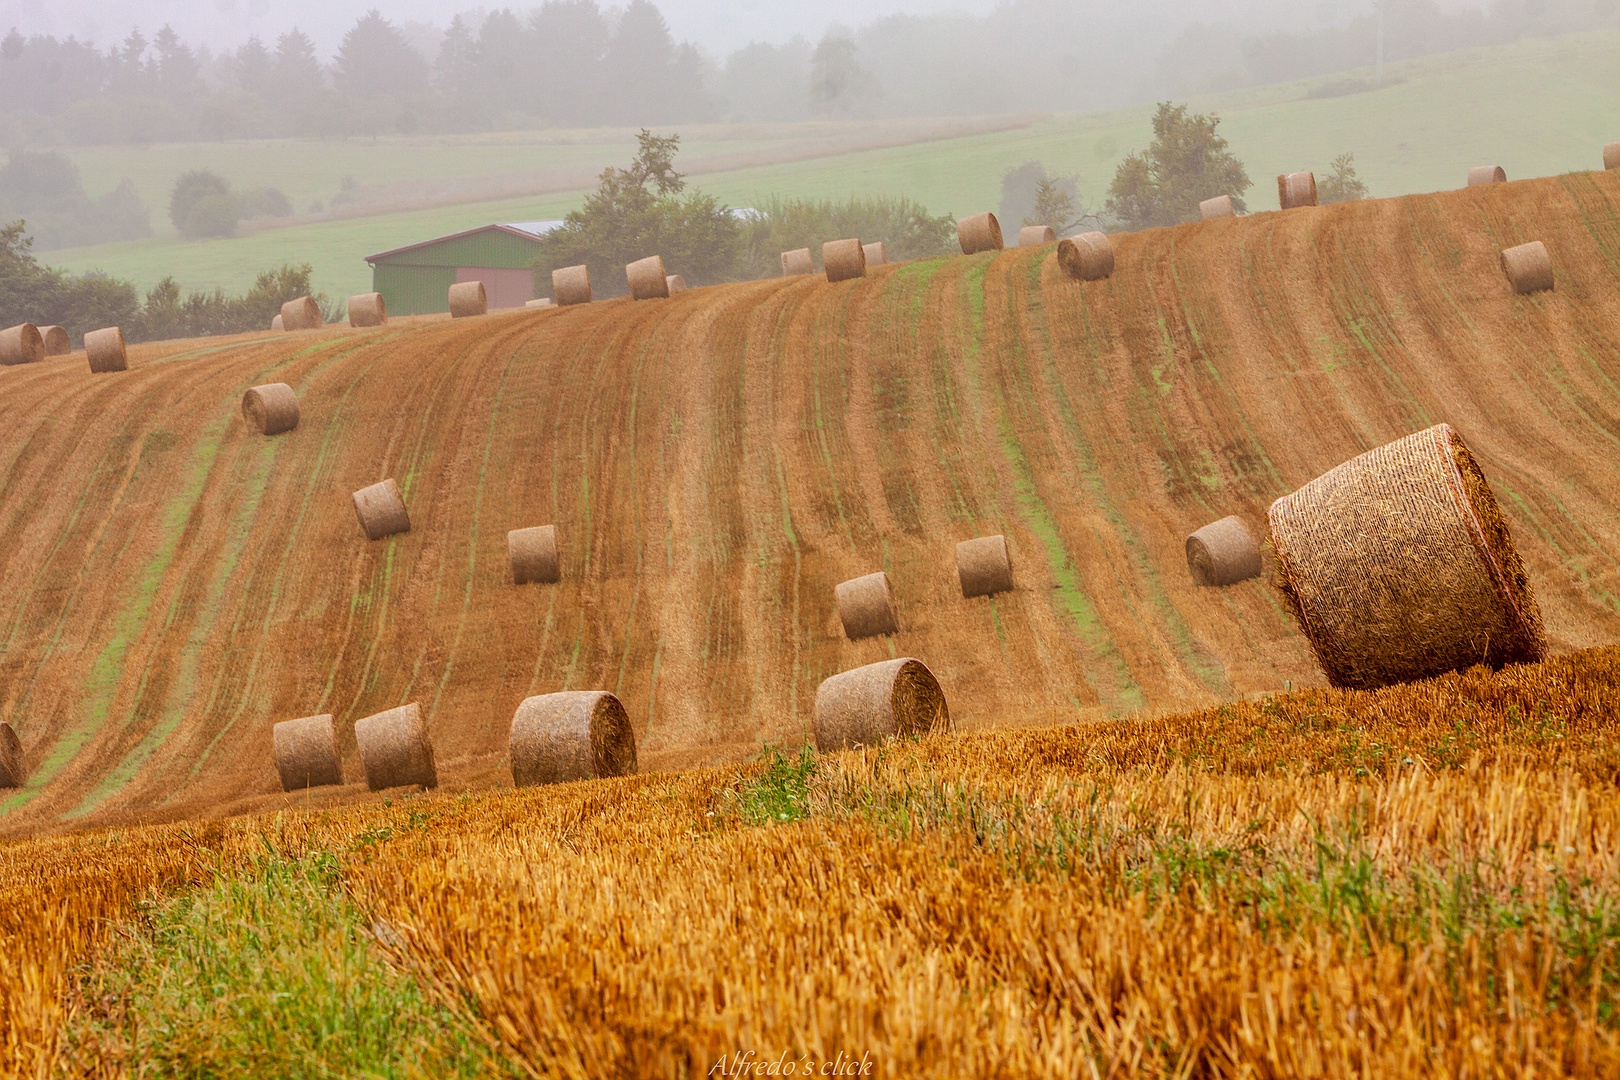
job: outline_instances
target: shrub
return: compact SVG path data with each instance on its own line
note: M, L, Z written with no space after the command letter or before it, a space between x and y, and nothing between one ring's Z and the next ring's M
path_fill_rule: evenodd
M1238 212L1247 210L1241 194L1252 185L1241 162L1227 148L1227 141L1215 132L1220 120L1216 114L1189 114L1186 106L1160 102L1153 120L1154 137L1147 150L1131 154L1121 163L1112 182L1106 209L1109 215L1131 230L1200 219L1199 202L1220 194L1230 195Z
M287 195L280 190L272 187L258 187L235 194L235 202L240 218L269 217L287 217L293 213L293 205Z
M171 192L169 218L181 235L189 239L211 236L232 235L235 229L239 211L227 180L207 170L192 170L179 177Z
M884 240L890 259L903 260L949 254L955 242L955 221L950 215L932 216L922 204L905 197L876 196L842 201L771 198L762 202L743 230L743 241L736 277L750 280L780 275L780 253L808 246L818 259L822 242L853 237L866 242Z
M1354 165L1353 153L1344 153L1335 158L1331 165L1330 171L1318 184L1318 199L1321 204L1356 201L1369 197L1369 188L1358 178Z
M67 327L77 342L85 330L114 325L133 325L138 307L138 295L132 285L98 274L75 277L58 270L41 266L31 251L33 240L26 232L26 223L20 219L0 228L0 325L9 326L26 321L42 324L55 324Z

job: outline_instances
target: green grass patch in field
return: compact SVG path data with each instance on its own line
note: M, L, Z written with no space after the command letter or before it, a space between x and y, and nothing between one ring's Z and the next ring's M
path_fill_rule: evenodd
M766 747L763 755L767 765L763 772L745 782L740 789L730 795L730 810L746 823L753 825L801 820L810 814L809 785L817 770L816 754L808 745L801 748L797 757L790 757L775 747Z

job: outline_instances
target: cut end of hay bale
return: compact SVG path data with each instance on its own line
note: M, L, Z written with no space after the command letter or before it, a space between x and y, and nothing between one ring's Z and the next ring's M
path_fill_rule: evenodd
M554 301L550 298L538 298L526 301L524 306L527 308L547 308L556 306Z
M374 327L382 325L387 321L386 302L380 293L372 292L349 297L347 305L348 319L351 327Z
M270 329L274 332L283 332L285 328L284 318L279 313L272 318Z
M986 251L999 251L1004 249L1003 234L999 222L993 213L986 212L957 221L957 228L959 244L964 255L971 255Z
M808 247L794 250L782 252L781 257L783 276L795 276L810 275L816 272L812 254Z
M818 751L827 752L876 745L890 738L915 736L948 730L950 723L947 701L936 678L925 664L913 658L901 658L861 667L829 677L818 686L814 707L813 726Z
M1296 172L1277 176L1280 208L1284 210L1303 207L1313 207L1319 204L1316 181L1313 172Z
M253 387L245 392L241 405L243 418L251 430L262 435L272 436L295 429L299 420L299 408L296 394L288 384L276 383Z
M625 268L627 279L632 297L636 300L667 298L669 294L667 274L660 255L652 255L627 264Z
M864 277L866 269L866 262L864 249L860 239L844 239L823 243L823 262L828 282L835 282Z
M1105 279L1111 276L1115 263L1113 248L1108 237L1100 232L1087 232L1058 242L1056 256L1060 267L1069 277L1082 281L1092 281Z
M881 635L896 633L898 629L886 573L879 571L835 585L835 596L839 615L847 637L852 640Z
M535 696L524 700L514 714L508 739L514 784L519 787L635 774L637 770L636 742L628 714L615 694L602 691L574 691Z
M39 362L46 357L45 343L41 332L33 323L22 323L0 331L0 364L11 365Z
M687 290L687 286L682 275L666 275L666 287L669 294Z
M433 749L419 705L412 703L356 721L355 734L368 787L373 791L405 786L437 787L437 776Z
M1199 207L1202 220L1208 221L1220 218L1228 218L1236 216L1235 204L1231 196L1223 194L1200 202Z
M1502 183L1507 181L1505 169L1498 165L1484 165L1470 168L1467 178L1467 186L1471 187Z
M324 320L318 304L312 297L304 296L286 302L282 306L280 315L284 329L288 331L318 329L324 325Z
M44 347L44 354L48 357L52 356L67 355L72 351L70 335L63 327L55 325L47 325L38 328Z
M470 281L452 284L448 290L449 311L452 318L474 317L486 315L488 311L487 293L482 281Z
M1501 251L1501 266L1511 285L1519 295L1554 289L1554 274L1549 252L1540 240L1527 243Z
M1257 577L1263 572L1260 548L1245 523L1237 516L1229 516L1199 528L1185 539L1185 552L1190 574L1198 586L1226 586Z
M1539 609L1505 521L1479 467L1458 433L1444 423L1355 457L1271 505L1271 535L1278 562L1278 584L1331 682L1340 687L1370 689L1485 664L1495 667L1542 659L1547 645Z
M399 488L391 477L353 493L352 498L357 515L368 539L373 541L410 530L410 524Z
M863 252L867 268L888 264L889 260L886 251L886 244L883 240L863 244Z
M1008 546L1003 535L995 535L960 542L956 546L956 558L960 585L964 598L992 595L996 593L1011 591L1014 587Z
M1605 170L1611 170L1620 169L1620 142L1613 142L1605 146L1603 152L1603 161Z
M1019 248L1028 247L1036 247L1055 242L1057 238L1055 232L1050 226L1041 225L1023 226L1018 235L1018 244Z
M592 289L588 267L584 264L554 270L552 274L553 296L558 306L568 306L592 302Z
M284 792L315 787L343 785L344 780L332 715L323 714L276 723L273 728L274 758Z
M124 335L119 327L110 327L89 332L85 335L84 340L89 368L94 373L127 371L127 350Z
M19 737L9 723L0 722L0 788L19 788L27 781L23 757L23 750Z
M511 530L508 534L509 558L514 584L519 585L530 583L554 584L561 580L560 559L556 536L555 525L548 525Z

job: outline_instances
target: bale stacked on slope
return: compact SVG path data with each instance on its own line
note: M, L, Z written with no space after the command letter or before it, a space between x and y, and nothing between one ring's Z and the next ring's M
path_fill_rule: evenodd
M513 715L508 742L514 783L519 787L634 774L637 770L636 742L627 712L615 694L598 691L572 691L525 698Z
M1105 234L1093 231L1059 241L1056 253L1060 268L1071 277L1083 281L1103 280L1112 275L1115 263L1111 242Z
M898 627L886 574L880 571L843 582L835 586L835 596L839 615L847 637L852 640L898 632Z
M394 534L410 532L410 522L398 486L391 477L353 493L352 499L359 521L369 540L375 541Z
M866 266L869 267L885 265L889 262L884 241L877 241L869 243L862 244Z
M1231 196L1224 194L1200 202L1199 207L1202 220L1208 221L1216 218L1236 217L1236 208Z
M44 352L47 357L69 354L72 350L70 337L65 328L55 325L38 327L44 346Z
M242 415L250 430L263 435L271 436L292 430L297 427L300 415L296 394L288 384L274 383L249 388L244 394L241 405Z
M999 251L1004 249L1003 234L998 221L993 213L986 212L957 221L958 242L964 255L971 255L986 251Z
M347 305L348 319L351 327L377 327L387 322L386 302L380 293L372 292L349 297Z
M343 781L341 758L337 744L332 715L324 714L276 723L273 728L274 758L284 792L323 786L341 785Z
M486 315L488 311L487 293L483 281L471 281L452 284L448 290L448 300L449 312L452 318L476 317Z
M45 358L45 343L39 330L34 324L22 323L0 332L0 364L11 365L39 362Z
M781 257L783 276L798 276L814 274L815 268L810 248L802 248L794 250L782 252Z
M9 723L0 722L0 788L20 788L26 780L26 773L23 756L23 749L19 738Z
M1505 169L1498 165L1483 165L1470 168L1467 178L1467 187L1505 183L1507 179Z
M322 328L324 322L319 306L312 297L304 296L286 302L282 305L281 312L282 325L285 330L290 331Z
M1603 161L1605 170L1611 170L1620 169L1620 141L1605 145L1603 152Z
M1190 574L1198 586L1225 586L1260 576L1263 568L1259 546L1243 521L1235 516L1229 516L1195 530L1185 539L1185 552Z
M1050 226L1042 225L1023 226L1019 231L1018 242L1018 247L1036 247L1055 242L1056 238L1055 232Z
M859 239L844 239L823 243L823 264L825 268L826 277L829 282L837 282L865 276L866 262L864 249Z
M554 524L508 531L509 558L514 584L539 583L553 584L561 581L560 560Z
M588 303L592 301L593 297L588 267L584 264L559 269L552 271L553 296L557 305L566 306Z
M1500 255L1503 271L1517 293L1526 294L1554 289L1554 275L1549 253L1542 241L1534 241L1503 250Z
M1280 209L1285 210L1302 207L1313 207L1318 205L1317 185L1312 172L1296 172L1279 175L1277 179Z
M668 275L666 278L666 286L668 294L673 294L681 291L685 291L687 288L683 275Z
M1481 471L1458 433L1443 423L1351 459L1275 503L1270 508L1271 535L1279 566L1278 583L1332 684L1361 690L1428 677L1482 663L1494 666L1542 659L1546 646L1540 612L1506 523Z
M1014 587L1009 551L1004 535L994 535L961 542L956 545L956 559L960 586L964 598L992 595L999 592L1011 591Z
M127 371L127 349L124 335L119 327L110 327L89 332L83 337L89 366L92 373Z
M813 713L813 727L818 751L825 752L875 745L887 739L925 734L949 729L948 704L936 678L926 665L914 658L902 658L860 667L828 678L818 686Z
M410 704L367 717L356 722L355 735L368 787L374 791L396 787L418 785L429 788L438 786L433 748L418 704Z
M556 306L554 301L550 298L536 298L525 302L525 308L547 308Z
M634 300L644 300L658 298L667 298L669 294L668 277L660 255L652 255L625 265L625 270L631 294Z

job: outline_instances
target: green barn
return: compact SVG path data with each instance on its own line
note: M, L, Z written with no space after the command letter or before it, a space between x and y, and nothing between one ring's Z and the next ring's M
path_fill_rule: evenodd
M460 282L483 281L490 309L519 307L535 296L529 266L539 253L541 238L560 224L560 220L494 224L365 257L373 272L373 290L381 294L391 315L447 313L449 286Z

